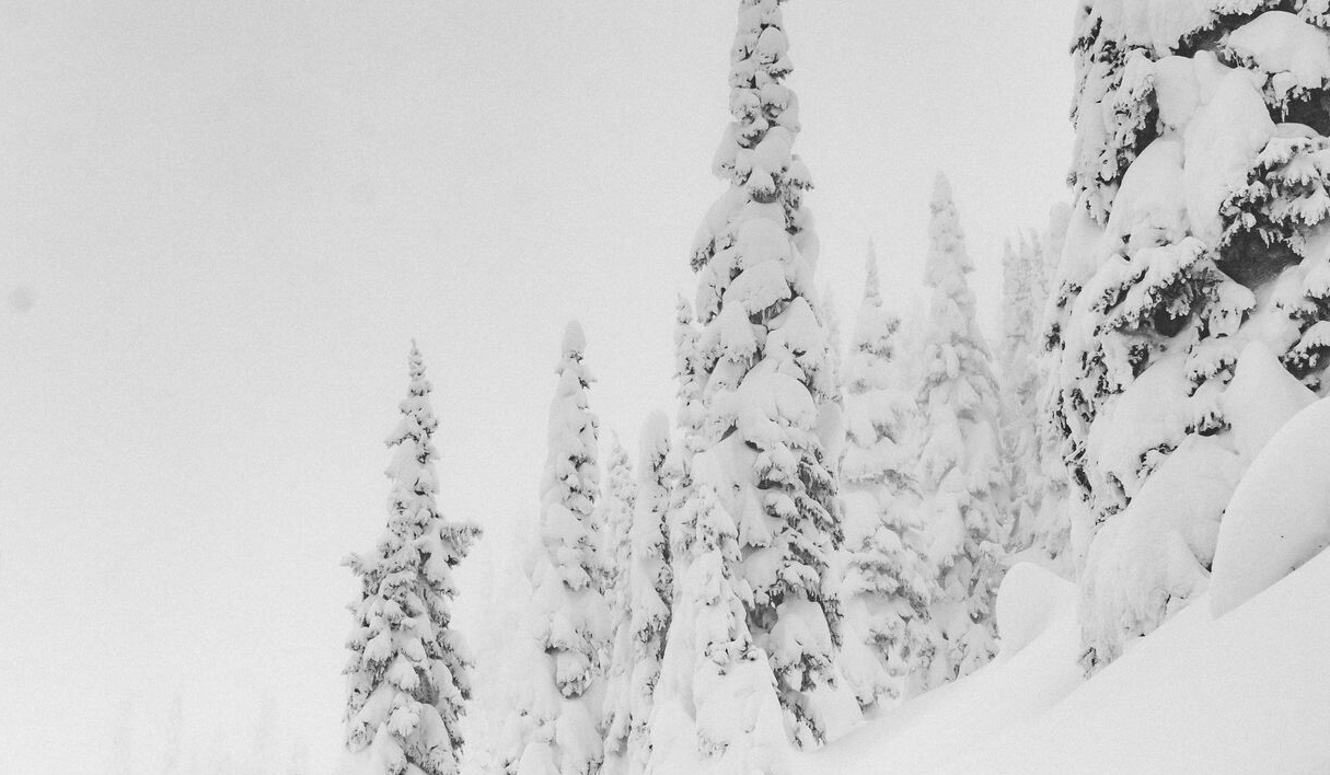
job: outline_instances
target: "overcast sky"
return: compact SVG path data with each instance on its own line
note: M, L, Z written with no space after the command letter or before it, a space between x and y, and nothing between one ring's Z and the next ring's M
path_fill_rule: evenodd
M343 647L355 585L340 556L369 547L386 518L385 438L405 390L408 340L418 338L436 388L444 511L479 522L491 532L464 575L461 623L481 642L504 625L488 606L487 579L510 534L533 525L558 342L566 319L580 318L588 334L594 410L631 445L649 409L671 407L673 297L692 293L687 251L703 213L724 187L708 170L727 118L727 72L736 3L714 0L659 2L164 0L0 0L0 679L0 770L27 775L157 773L172 697L182 698L185 760L210 771L223 756L240 765L260 717L272 717L279 761L301 740L313 765L329 762L340 741ZM1070 2L795 0L786 11L804 130L796 144L818 186L809 196L823 247L818 276L833 290L847 328L859 296L866 239L875 236L891 303L917 304L933 172L947 171L980 273L974 278L989 328L996 317L1001 242L1022 227L1039 227L1060 198L1070 153Z

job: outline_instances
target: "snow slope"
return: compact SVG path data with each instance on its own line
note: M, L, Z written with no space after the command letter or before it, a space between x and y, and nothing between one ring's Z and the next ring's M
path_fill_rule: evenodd
M1226 614L1330 546L1330 441L1330 400L1323 399L1307 407L1274 435L1238 486L1221 527L1212 578L1211 597L1212 611L1218 615Z
M994 661L967 677L924 694L819 751L797 757L798 772L813 775L821 773L935 772L953 763L961 750L986 750L985 741L1005 731L1014 720L1031 718L1043 713L1083 682L1077 662L1076 586L1030 564L1018 564L1007 573L997 602L1000 630L1018 629L1028 637L1031 625L1043 621L1043 631L1017 652L1005 648Z
M1028 629L1041 605L1047 614L1045 630L1016 653L1003 653L994 663L971 676L904 705L822 751L798 757L799 772L874 773L888 772L1058 774L1133 773L1309 773L1330 771L1330 670L1325 668L1324 644L1330 641L1330 618L1321 614L1330 607L1330 553L1324 553L1247 602L1216 620L1206 604L1187 607L1087 682L1079 678L1073 591L1047 592L1057 580L1041 585L1004 585L1003 596L1017 595L1018 625Z

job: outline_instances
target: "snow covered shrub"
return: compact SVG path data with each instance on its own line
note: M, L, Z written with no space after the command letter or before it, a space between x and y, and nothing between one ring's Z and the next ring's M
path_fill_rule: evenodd
M940 588L931 605L932 618L945 642L932 662L933 683L966 675L986 663L996 651L993 606L1002 571L1006 530L1001 518L1009 498L1002 469L997 390L986 342L976 322L974 297L965 276L975 269L965 246L949 182L939 173L931 200L930 248L927 259L925 283L932 291L924 343L923 377L917 396L922 413L924 434L919 453L919 475L930 539L930 560L937 569Z
M408 396L400 405L402 419L387 443L395 452L387 474L392 483L387 526L370 553L349 555L344 563L361 579L362 597L350 606L356 621L346 643L352 654L344 672L348 675L347 748L367 754L363 770L364 775L400 775L405 772L432 775L456 775L463 741L458 725L470 692L471 659L459 634L450 627L452 598L457 594L452 573L481 531L473 524L448 521L439 512L435 501L438 485L432 436L438 426L429 399L431 388L420 353L414 344L410 356L410 384Z
M1232 487L1249 459L1203 471L1197 467L1224 446L1231 424L1222 399L1244 345L1261 340L1307 385L1319 388L1324 352L1330 255L1321 150L1330 127L1324 108L1330 61L1322 19L1313 3L1266 0L1208 0L1192 3L1148 3L1141 0L1085 0L1077 16L1076 158L1071 175L1078 202L1057 277L1048 347L1062 354L1051 408L1064 438L1060 452L1078 496L1072 533L1077 555L1085 557L1082 610L1087 667L1096 667L1120 653L1126 637L1147 633L1206 586L1223 499L1209 497L1186 503L1189 525L1142 503L1152 479L1168 469L1171 487L1191 491L1204 479L1211 493ZM1159 530L1143 526L1154 518L1172 521L1170 550L1161 552ZM1167 462L1184 451L1195 458L1190 465ZM1121 519L1139 528L1112 528Z

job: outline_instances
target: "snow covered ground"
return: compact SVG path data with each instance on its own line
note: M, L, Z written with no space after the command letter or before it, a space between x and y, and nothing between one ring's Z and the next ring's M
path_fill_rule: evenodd
M909 702L820 751L797 757L798 772L847 774L896 772L1049 774L1144 773L1330 773L1330 673L1324 650L1330 639L1330 554L1323 553L1246 603L1215 619L1207 600L1199 600L1133 646L1118 660L1086 681L1078 663L1075 587L1031 566L1016 566L1003 588L999 604L1000 627L1014 632L996 661L971 676Z

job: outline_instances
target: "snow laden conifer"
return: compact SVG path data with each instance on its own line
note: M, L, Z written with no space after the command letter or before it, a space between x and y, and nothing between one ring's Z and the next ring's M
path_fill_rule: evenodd
M1065 499L1060 494L1059 479L1049 480L1043 424L1040 413L1049 379L1039 333L1046 297L1046 235L1022 233L1014 246L1010 241L1003 248L1003 341L1000 349L1002 432L1006 471L1011 490L1009 549L1034 552L1042 561L1057 561L1064 573L1073 572L1066 555L1068 526L1065 516Z
M1232 0L1179 4L1167 14L1137 13L1121 0L1086 0L1079 5L1074 53L1078 88L1073 116L1077 136L1072 178L1076 207L1054 288L1056 309L1047 342L1060 357L1053 413L1063 440L1060 454L1074 487L1072 537L1077 556L1084 557L1081 612L1086 666L1094 668L1116 657L1129 639L1147 633L1206 589L1219 520L1250 452L1233 448L1234 418L1225 398L1242 352L1257 339L1309 387L1320 388L1330 298L1325 149L1330 120L1326 99L1330 73L1323 3L1300 0Z
M996 651L994 603L1002 572L1004 531L1001 516L1006 496L998 425L997 391L987 346L975 320L975 302L966 277L974 268L966 249L949 182L939 173L931 202L930 247L927 259L925 283L932 291L926 330L922 383L918 395L924 428L919 455L919 472L931 541L931 559L939 569L939 592L931 605L932 616L945 641L933 660L933 682L963 676L986 663Z
M602 771L608 775L616 775L625 771L630 723L631 684L634 658L632 611L633 595L631 586L632 534L637 488L630 461L617 436L613 435L607 465L607 487L599 504L607 530L604 567L606 597L609 609L611 640L602 721L605 755Z
M1034 416L1040 468L1037 487L1042 490L1042 500L1033 528L1033 546L1055 562L1057 568L1066 578L1073 578L1080 563L1072 536L1071 485L1060 452L1064 435L1056 409L1060 396L1058 375L1059 357L1058 349L1048 347L1056 332L1065 326L1065 309L1057 304L1055 279L1065 243L1072 210L1070 203L1054 205L1050 213L1049 224L1042 238L1042 264L1038 273L1039 278L1037 315L1038 335L1033 346L1034 358L1040 381Z
M669 421L664 413L657 411L649 415L641 431L636 501L631 532L631 549L629 565L631 656L628 700L627 773L638 775L646 771L651 756L650 721L669 628L674 586L669 543L666 536L666 517L672 484L669 460L671 447Z
M696 470L704 458L715 479L708 508L692 503L692 513L715 519L716 544L706 555L723 563L722 576L738 587L753 645L771 663L790 738L805 747L824 740L847 696L841 697L836 658L840 612L830 566L841 540L835 483L825 449L840 443L841 427L837 385L829 365L826 335L812 307L817 242L802 194L811 186L807 169L792 148L799 130L797 98L784 82L791 68L780 0L741 0L730 75L732 117L714 160L714 171L731 185L709 211L695 243L691 264L699 276L696 307L698 321L697 374L706 411L696 440L690 497L702 498ZM699 655L748 654L744 649L717 652L704 641L694 644ZM737 552L728 550L726 522L732 522Z
M350 606L355 622L346 644L351 653L346 669L349 692L346 713L346 746L364 757L364 775L453 775L458 772L463 740L459 725L470 691L471 659L458 632L451 628L451 605L455 595L454 570L481 531L474 525L446 520L437 508L436 450L431 439L438 426L429 399L431 389L420 352L413 344L409 361L410 383L407 398L400 403L401 421L386 442L395 451L387 475L392 483L386 528L369 553L350 555L345 562L361 581L361 597Z
M821 292L819 308L820 318L824 328L828 352L828 366L839 381L843 366L842 361L843 341L841 329L841 319L836 305L834 296L829 286L824 286Z
M742 555L737 525L717 494L716 485L725 486L727 479L714 456L704 453L694 457L692 491L678 520L678 529L687 531L688 558L674 561L675 586L665 650L649 725L650 755L648 769L654 772L674 772L700 768L702 772L782 775L788 772L788 746L775 678L765 654L757 647L747 619L752 589L740 576Z
M604 667L602 657L609 647L610 612L596 581L601 568L591 524L599 495L598 421L589 408L587 390L592 379L583 361L587 341L579 324L571 322L565 330L557 372L559 380L549 417L549 452L541 484L541 509L539 529L525 567L532 591L528 618L532 633L525 664L518 666L529 678L524 680L510 721L504 770L511 775L590 775L599 771L604 757L602 737L598 728L604 699Z
M701 439L702 422L705 418L705 409L702 402L703 374L701 368L698 340L699 334L695 325L692 305L680 294L676 304L676 324L674 336L676 367L678 425L685 439L695 443Z
M870 242L866 264L865 289L842 372L846 395L846 442L841 462L841 495L844 505L845 548L850 556L841 591L846 615L842 668L862 707L866 709L919 692L938 642L928 613L935 592L934 570L927 559L928 541L918 517L920 502L911 470L914 462L909 438L917 407L896 363L900 319L884 307L880 292L876 254Z

